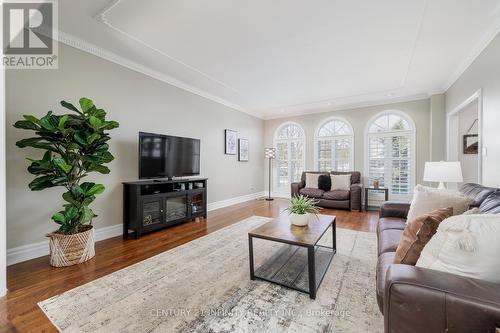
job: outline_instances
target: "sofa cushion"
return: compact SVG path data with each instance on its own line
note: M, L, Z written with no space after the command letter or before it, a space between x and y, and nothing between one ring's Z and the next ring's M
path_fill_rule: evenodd
M331 174L334 175L343 175L350 174L351 176L351 184L357 184L361 182L361 173L358 171L345 172L341 171L331 171Z
M415 191L408 215L407 221L410 221L422 215L441 208L453 207L453 215L460 215L469 209L469 207L473 202L473 200L457 191L441 190L428 188L420 185L415 186Z
M486 198L484 200L479 207L480 211L485 214L500 214L500 191L497 191L492 193Z
M450 217L441 223L436 233L425 247L421 254L416 266L445 272L476 279L490 281L496 283L500 283L500 266L498 263L498 255L500 252L500 243L497 236L500 235L500 215L494 214L473 214L471 215L463 215Z
M345 175L330 175L331 179L331 190L349 190L351 185L351 176L352 175L349 174Z
M312 174L325 175L329 175L329 173L328 172L312 171L304 171L306 172L302 172L301 178L301 182L302 180L305 184L306 178L306 174L308 173Z
M398 246L402 236L404 230L393 229L389 229L383 231L378 234L378 253L379 255L383 253L390 252L395 252Z
M306 173L305 187L308 188L318 189L318 179L320 175L321 174L313 173Z
M377 233L379 233L385 230L393 229L400 230L404 230L406 223L406 219L393 217L386 217L384 218L380 218L378 222L377 229Z
M436 210L418 217L408 222L405 228L401 239L396 251L394 264L400 264L415 265L423 249L435 233L440 223L445 219L453 215L453 208L449 207Z
M314 188L307 188L307 187L299 190L299 193L305 196L313 198L322 198L324 191L320 189Z
M380 310L383 314L384 289L385 291L386 275L387 271L391 264L393 264L395 256L395 252L389 252L379 255L378 259L376 271L376 286L377 302Z
M495 188L487 187L478 184L472 183L466 183L461 186L459 191L468 197L474 200L473 206L479 207L486 198L496 190Z
M323 190L326 191L330 191L331 187L331 179L329 175L320 175L318 178L318 188Z
M349 200L350 196L350 192L347 190L332 190L334 191L330 191L324 192L323 197L324 199L333 200Z

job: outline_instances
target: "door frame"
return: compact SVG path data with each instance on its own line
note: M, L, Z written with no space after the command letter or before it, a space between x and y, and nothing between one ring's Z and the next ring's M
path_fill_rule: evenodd
M446 157L448 161L450 160L452 147L451 146L450 135L451 135L450 131L451 123L458 115L461 112L468 106L472 103L477 102L478 112L478 160L477 164L478 176L478 183L481 184L482 183L483 173L482 166L483 168L483 141L482 137L483 131L483 96L482 87L476 91L469 97L461 103L451 111L446 114Z
M1 137L0 144L0 297L5 295L7 292L7 284L6 269L7 265L6 254L7 250L6 245L6 169L6 114L5 91L5 70L2 63L0 69L0 139ZM3 55L3 50L0 50L0 55ZM2 11L0 7L0 15L2 15ZM2 29L0 28L0 34Z

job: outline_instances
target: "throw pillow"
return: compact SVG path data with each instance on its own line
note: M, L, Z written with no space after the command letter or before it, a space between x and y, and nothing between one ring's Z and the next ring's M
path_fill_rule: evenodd
M420 256L420 254L424 247L436 232L439 225L443 220L453 215L453 208L449 207L436 210L418 217L410 222L406 225L401 239L396 251L394 262L396 264L400 264L415 265Z
M500 191L494 191L496 192L490 194L481 204L479 208L483 213L492 214L500 214Z
M424 248L418 261L416 266L450 273L458 275L500 283L500 264L498 255L500 252L500 216L493 214L475 214L471 215L461 215L450 217L441 223L436 233Z
M411 221L419 216L441 208L449 207L453 207L453 215L460 215L469 209L470 204L472 204L473 200L463 195L458 192L446 190L441 191L436 189L429 190L422 186L416 186L412 202L407 217L407 221Z
M320 175L321 174L307 173L306 174L305 187L308 188L312 188L317 189L318 187L318 179Z
M351 176L350 174L342 175L335 175L331 174L330 176L331 180L331 191L338 190L350 190L351 182Z
M324 191L330 191L331 187L331 179L329 175L320 175L318 179L318 188Z

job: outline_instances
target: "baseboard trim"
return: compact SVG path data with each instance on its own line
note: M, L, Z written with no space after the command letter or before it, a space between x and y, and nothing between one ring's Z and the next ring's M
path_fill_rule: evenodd
M272 192L272 196L277 198L281 198L290 199L291 197L291 196L290 192Z
M262 192L257 192L245 195L232 198L210 203L207 206L207 211L211 211L222 208L241 203L248 201L257 199L266 195L266 191L260 191Z
M38 242L13 248L7 250L7 266L36 258L43 256L49 255L49 249L48 240ZM219 201L211 203L207 205L207 210L211 211L252 200L265 196L266 192L262 191ZM96 228L95 233L96 241L99 241L122 235L123 229L122 223L101 228Z

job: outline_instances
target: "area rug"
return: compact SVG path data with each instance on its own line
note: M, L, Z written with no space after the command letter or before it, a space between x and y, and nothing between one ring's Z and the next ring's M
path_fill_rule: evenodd
M250 281L249 276L248 249L248 232L271 219L254 216L240 222L138 263L39 303L41 308L56 327L63 332L232 332L383 332L383 320L376 305L375 286L376 234L337 229L337 252L313 301L306 294L260 280ZM278 244L264 240L254 240L254 246L256 267L275 251ZM321 242L325 244L331 244L332 233L327 231Z

